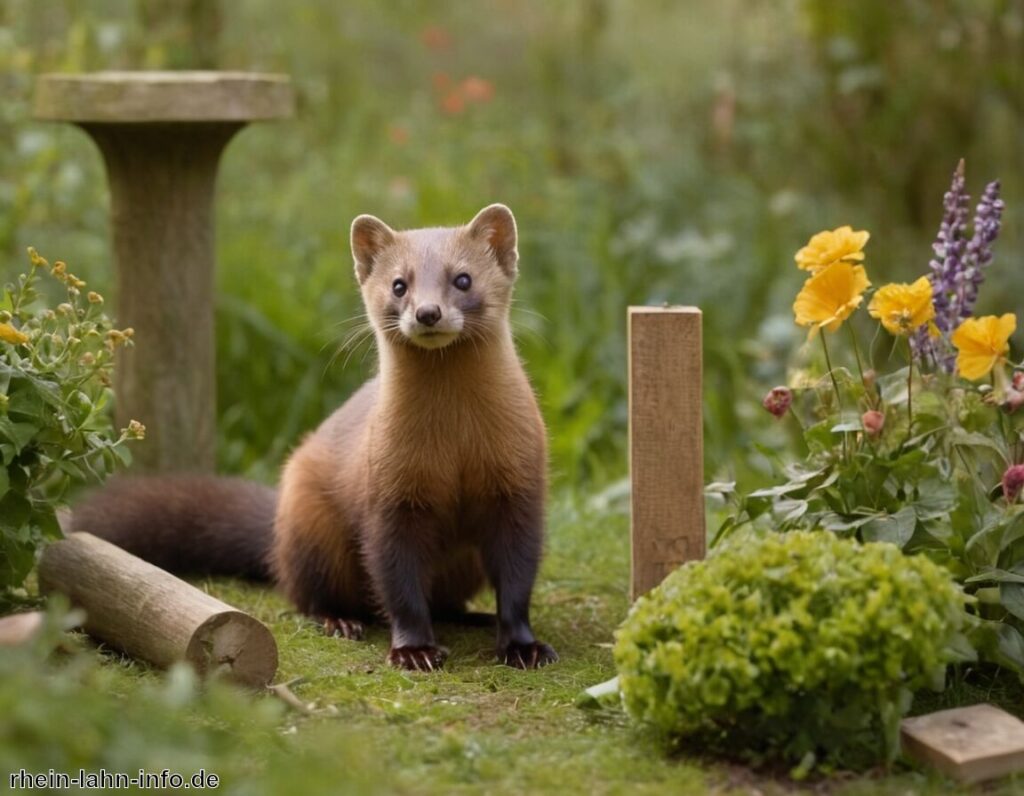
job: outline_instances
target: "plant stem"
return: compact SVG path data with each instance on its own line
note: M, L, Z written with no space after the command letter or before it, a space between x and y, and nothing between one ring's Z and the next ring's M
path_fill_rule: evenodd
M825 337L826 332L822 328L820 335L828 372L837 398L837 404L841 415L842 407L842 400L838 384L834 374Z
M908 353L908 369L907 386L908 394L907 398L908 412L908 424L907 441L912 437L912 424L913 420L912 409L912 386L913 364L913 353L910 344L909 336L907 339Z
M842 421L842 400L838 384L834 374L825 337L826 333L825 329L821 329L820 336L825 357L827 367L837 399L837 407L840 421ZM843 431L842 446L843 459L846 460L847 456L847 434Z
M862 384L864 384L864 372L858 340L852 324L848 324L848 329L849 329L857 364L858 370Z

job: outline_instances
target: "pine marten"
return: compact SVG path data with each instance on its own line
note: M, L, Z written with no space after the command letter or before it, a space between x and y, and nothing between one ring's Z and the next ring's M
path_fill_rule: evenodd
M467 601L489 581L497 595L497 657L503 664L532 669L558 660L554 649L535 638L528 620L531 594L542 551L546 474L546 435L538 405L515 349L508 315L518 264L516 222L507 206L488 205L465 227L396 231L374 216L360 215L350 227L355 271L379 355L379 371L303 441L287 462L277 491L235 479L189 476L115 479L73 509L70 529L90 531L170 571L272 578L303 613L319 619L329 634L361 639L364 622L383 615L391 627L390 664L407 669L434 670L448 657L433 635L432 617L462 615Z

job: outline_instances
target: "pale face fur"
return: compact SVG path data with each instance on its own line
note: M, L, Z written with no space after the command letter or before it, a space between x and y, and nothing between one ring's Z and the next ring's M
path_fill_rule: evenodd
M511 211L503 205L491 205L480 212L466 227L395 231L374 216L360 215L352 224L352 247L356 271L366 309L380 343L415 346L424 349L441 349L459 343L483 339L506 327L512 289L517 273L516 226Z

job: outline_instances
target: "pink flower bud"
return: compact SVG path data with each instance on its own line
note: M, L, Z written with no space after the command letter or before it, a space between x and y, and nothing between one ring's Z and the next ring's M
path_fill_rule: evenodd
M1012 377L1012 385L1013 389L1024 393L1024 371L1018 370L1014 370Z
M881 411L875 410L868 410L863 414L861 419L863 428L868 435L873 437L879 435L883 429L885 422L885 416Z
M1024 464L1016 464L1009 467L1005 472L1002 478L1002 485L1004 497L1006 498L1007 502L1012 503L1016 501L1024 487Z
M1012 414L1022 405L1024 405L1024 392L1014 388L1008 388L1005 393L1003 402L1000 407L1008 414Z
M788 388L783 386L779 386L770 390L765 396L762 402L763 407L776 418L780 418L784 416L789 409L792 403L793 397L792 391Z

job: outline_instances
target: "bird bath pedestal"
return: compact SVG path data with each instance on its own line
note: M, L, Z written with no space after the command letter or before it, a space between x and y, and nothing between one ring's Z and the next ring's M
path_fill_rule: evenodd
M36 119L74 123L88 133L102 152L110 184L112 248L116 271L118 327L133 327L135 347L121 351L116 374L117 422L121 428L133 417L147 425L147 439L135 449L136 466L143 471L212 471L215 455L214 259L214 190L219 157L231 137L249 122L285 118L293 114L294 96L287 76L225 72L102 72L98 73L41 75L37 80L34 113Z

